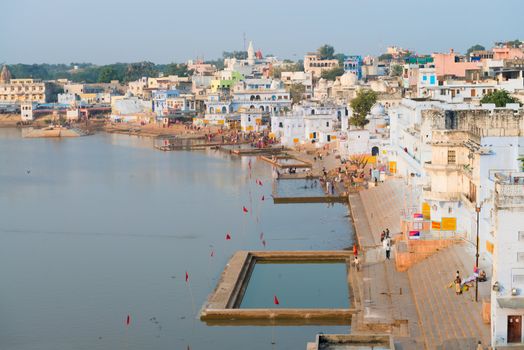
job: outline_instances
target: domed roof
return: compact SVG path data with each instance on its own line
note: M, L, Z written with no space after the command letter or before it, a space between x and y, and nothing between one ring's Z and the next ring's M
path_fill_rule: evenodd
M7 65L4 65L0 74L0 83L9 83L11 79L11 74L8 68L7 69Z
M371 108L370 113L372 115L377 116L381 116L385 115L385 109L382 105L381 103L377 103Z
M357 84L358 83L358 79L356 75L354 73L350 72L346 72L340 77L340 81L343 86L353 86Z

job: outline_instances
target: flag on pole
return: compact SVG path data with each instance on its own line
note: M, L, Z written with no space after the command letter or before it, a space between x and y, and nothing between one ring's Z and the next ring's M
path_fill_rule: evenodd
M128 313L126 320L126 325L129 326L131 321L131 317Z
M186 284L189 280L189 276L187 270L185 273L185 278Z
M262 194L261 200L264 201L265 200L265 196L263 195Z
M228 233L226 233L225 239L228 240L232 239L231 238L230 234Z
M274 305L279 305L280 304L279 300L275 294L274 296Z
M248 213L248 209L244 206L243 207L243 211L244 213Z
M211 250L210 256L213 257L214 257L214 250Z

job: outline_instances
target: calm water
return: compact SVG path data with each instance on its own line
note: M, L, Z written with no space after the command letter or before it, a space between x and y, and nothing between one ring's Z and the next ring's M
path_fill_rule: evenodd
M276 195L279 197L321 197L325 196L322 185L318 179L284 179L280 180L276 180L275 184L276 186Z
M241 304L241 308L271 308L275 307L292 308L348 308L349 304L346 265L342 263L256 263ZM274 295L278 298L279 306L274 306Z
M152 140L122 135L100 135L71 139L22 139L18 130L0 128L0 349L188 349L271 349L271 327L209 327L195 318L232 253L240 249L263 249L260 238L262 232L268 249L336 249L352 246L352 233L347 220L347 207L340 205L329 207L323 204L275 205L269 200L271 192L271 170L267 163L253 161L253 174L249 178L247 158L233 158L220 152L160 152L152 149ZM347 327L320 327L276 327L277 349L303 349L318 331L340 333L347 332ZM184 281L185 270L190 274L190 289ZM131 326L125 327L125 317L131 314ZM255 183L256 177L264 182L263 188ZM225 241L225 232L230 232L232 239ZM242 213L242 205L250 209L248 214Z

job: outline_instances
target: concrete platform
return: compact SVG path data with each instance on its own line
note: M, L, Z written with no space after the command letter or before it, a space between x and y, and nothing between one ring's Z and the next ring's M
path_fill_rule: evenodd
M349 325L352 315L357 311L353 307L346 309L334 308L330 309L320 308L276 308L254 309L240 309L239 307L251 273L257 261L270 262L343 262L348 264L352 256L352 252L346 251L239 251L233 255L223 272L215 290L210 296L201 311L200 318L208 324L219 325L238 323L243 325L304 324L331 325ZM352 289L349 293L350 305L354 305Z

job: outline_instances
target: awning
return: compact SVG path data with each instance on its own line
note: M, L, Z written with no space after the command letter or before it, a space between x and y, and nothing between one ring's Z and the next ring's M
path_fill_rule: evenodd
M497 302L499 306L499 307L503 308L512 309L524 309L524 297L508 297L506 298L497 298Z

